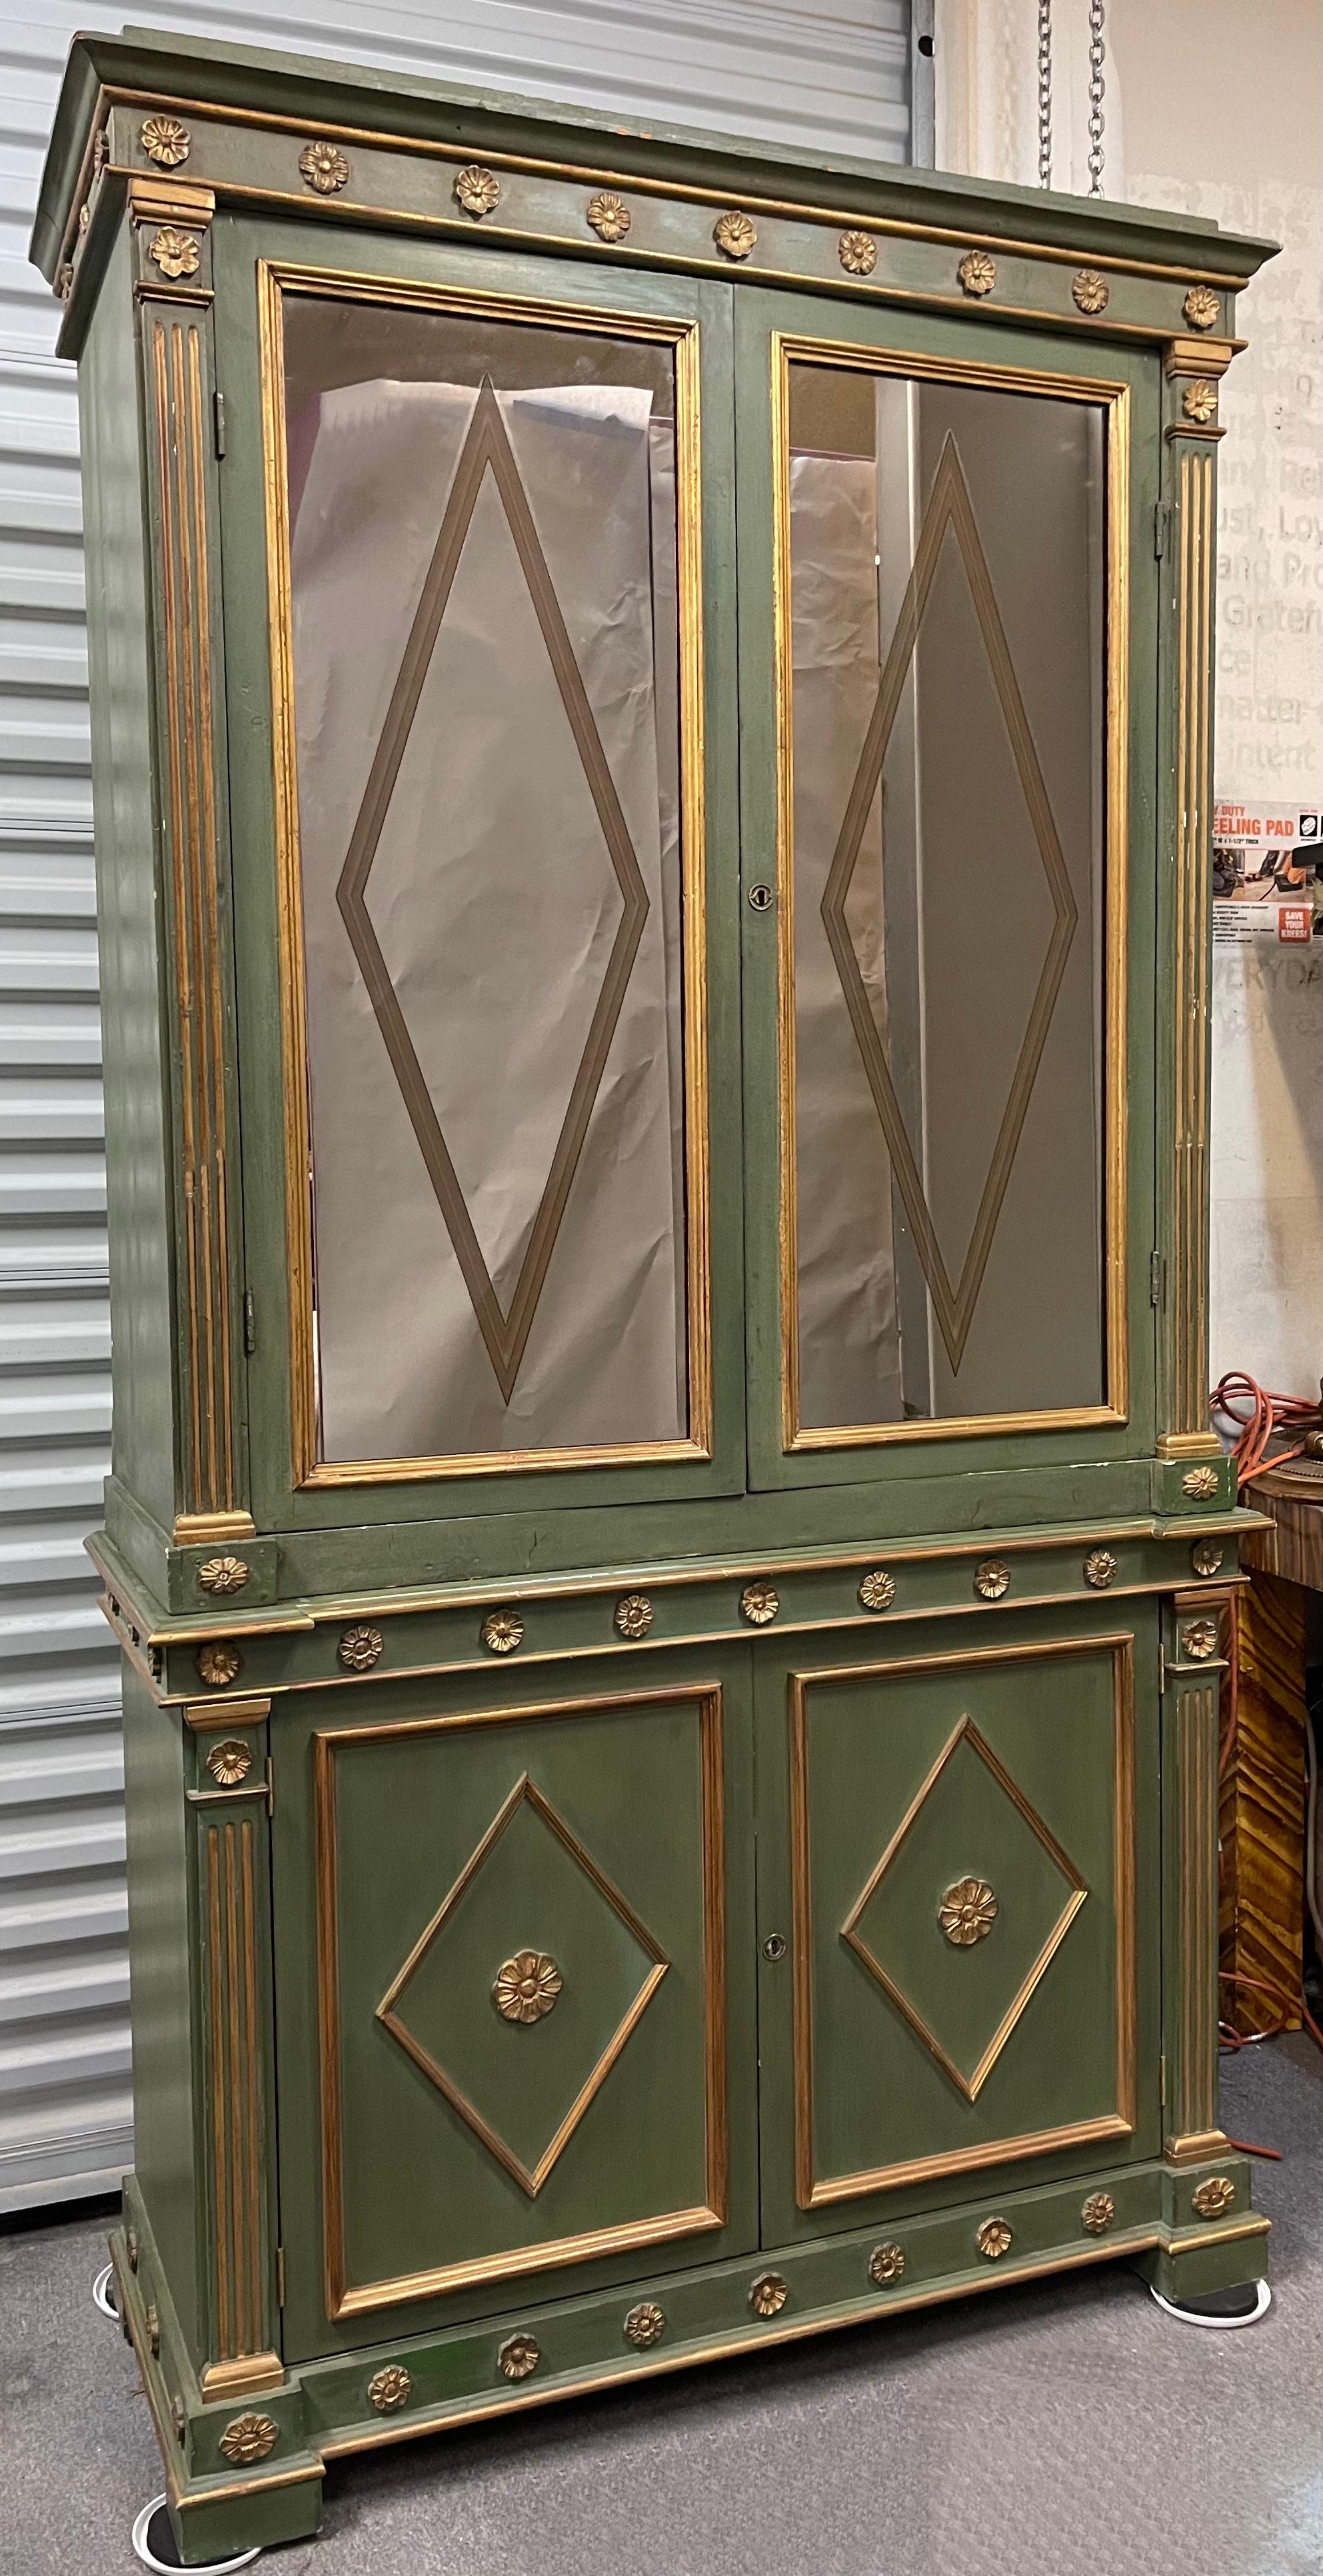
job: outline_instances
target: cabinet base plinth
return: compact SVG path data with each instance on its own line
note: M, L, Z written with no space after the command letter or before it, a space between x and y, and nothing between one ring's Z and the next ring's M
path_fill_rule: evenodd
M1262 2278L1269 2222L1249 2208L1249 2165L1228 2153L1211 2161L1207 2173L1155 2163L1114 2166L1015 2190L996 2185L956 2207L873 2220L871 2225L707 2265L647 2277L609 2291L510 2308L500 2316L393 2337L287 2364L284 2384L254 2398L209 2401L185 2350L145 2213L131 2181L128 2196L137 2265L130 2269L126 2233L111 2238L117 2297L134 2346L165 2465L170 2518L184 2565L203 2566L252 2546L278 2546L316 2531L327 2459L832 2330L1109 2260L1129 2264L1167 2298L1185 2302ZM535 2350L533 2366L515 2382L502 2377L501 2352L513 2335ZM770 2317L758 2312L750 2295L772 2272L785 2295ZM1205 2183L1204 2200L1233 2197L1214 2224L1202 2224L1194 2195ZM869 2267L885 2239L887 2278L877 2283ZM644 2312L654 2339L643 2348L633 2340Z

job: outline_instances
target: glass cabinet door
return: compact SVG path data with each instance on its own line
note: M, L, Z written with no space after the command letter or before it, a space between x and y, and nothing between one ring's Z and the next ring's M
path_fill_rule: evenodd
M880 1472L880 1444L1125 1425L1132 1403L1126 1230L1132 1123L1127 1091L1132 395L1123 357L1021 342L1007 364L1006 336L935 323L853 312L826 338L820 306L741 298L741 610L746 863L774 882L746 928L747 1027L760 1061L749 1079L752 1289L758 1312L752 1436L758 1481ZM765 455L764 486L746 487L745 461Z
M720 799L706 797L704 512L699 400L706 346L695 298L615 279L603 312L582 269L536 275L537 262L431 253L412 282L353 267L339 242L334 269L267 256L256 263L271 633L273 821L279 908L292 1485L303 1490L431 1477L500 1477L507 1506L511 1470L688 1463L718 1482L712 1338L708 890L722 850ZM739 1387L723 1430L739 1471ZM730 474L711 477L714 512L729 506Z

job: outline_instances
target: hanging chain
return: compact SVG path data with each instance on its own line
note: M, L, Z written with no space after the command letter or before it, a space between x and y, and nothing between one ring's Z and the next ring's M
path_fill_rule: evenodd
M1105 59L1104 0L1089 0L1089 146L1088 163L1091 197L1101 197L1104 160L1104 63Z
M1037 14L1038 26L1038 174L1040 187L1046 189L1051 187L1052 149L1052 78L1051 49L1052 43L1051 0L1038 0Z

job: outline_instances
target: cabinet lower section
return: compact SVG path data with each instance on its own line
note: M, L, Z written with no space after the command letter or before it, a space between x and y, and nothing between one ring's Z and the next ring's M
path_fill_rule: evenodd
M690 2269L639 2274L626 2288L513 2309L498 2318L383 2343L293 2369L273 2386L203 2404L131 2179L126 2198L127 2227L111 2240L120 2309L139 2361L165 2463L171 2516L184 2564L203 2564L249 2545L293 2540L318 2528L324 2463L330 2458L596 2390L1098 2261L1127 2260L1167 2295L1186 2298L1260 2277L1268 2222L1251 2211L1246 2160L1228 2152L1203 2168L1170 2169L1156 2163L1102 2168L1081 2181L996 2193L874 2227Z

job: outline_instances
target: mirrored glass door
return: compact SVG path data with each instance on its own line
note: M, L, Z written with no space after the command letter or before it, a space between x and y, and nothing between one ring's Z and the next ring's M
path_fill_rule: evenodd
M711 1453L696 328L463 296L397 297L372 282L268 272L265 321L275 584L286 619L276 700L284 726L283 899L296 1482Z
M1124 981L1127 811L1126 634L1128 387L769 331L762 340L769 375L778 867L777 1211L782 1450L858 1448L899 1439L1121 1420L1126 1413Z

